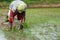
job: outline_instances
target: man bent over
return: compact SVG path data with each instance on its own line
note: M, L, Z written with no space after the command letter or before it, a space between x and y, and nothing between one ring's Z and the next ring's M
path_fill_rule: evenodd
M21 20L20 29L23 29L23 25L25 21L25 14L27 6L23 1L19 0L16 0L14 1L10 4L8 15L8 20L10 28L11 29L12 29L13 21L14 21L14 17L17 16L17 19L20 24L20 20Z

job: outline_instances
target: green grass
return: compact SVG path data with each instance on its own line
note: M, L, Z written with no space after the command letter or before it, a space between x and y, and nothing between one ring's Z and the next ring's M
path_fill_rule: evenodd
M2 16L1 12L0 15L1 16Z
M29 5L32 4L60 4L60 0L22 0L25 2ZM7 8L11 2L12 1L14 0L3 0L1 1L0 2L0 7L3 8L7 7L5 8ZM1 6L2 4L2 7Z
M40 8L36 9L28 9L26 15L26 21L29 25L31 22L31 25L35 24L33 25L43 23L51 21L56 21L54 22L59 23L60 22L59 18L60 20L60 8Z
M9 10L5 8L0 8L0 12L7 12Z
M45 4L43 3L48 4L56 4L60 3L60 0L31 0L27 1L29 0L24 0L24 2L26 2L28 4Z
M17 31L19 30L13 31L7 31L9 32L5 31L4 32L8 40L60 40L60 8L37 8L35 9L27 9L26 16L26 22L25 23L27 24L24 24L24 30L22 31ZM26 26L27 26L27 27L26 28Z

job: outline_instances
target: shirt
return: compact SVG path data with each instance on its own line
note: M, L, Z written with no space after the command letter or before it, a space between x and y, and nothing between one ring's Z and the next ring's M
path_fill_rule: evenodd
M27 4L20 0L16 0L14 1L10 4L9 9L13 11L14 12L15 12L19 3L22 4L26 5L25 6L25 8L27 8ZM24 11L27 9L23 10Z

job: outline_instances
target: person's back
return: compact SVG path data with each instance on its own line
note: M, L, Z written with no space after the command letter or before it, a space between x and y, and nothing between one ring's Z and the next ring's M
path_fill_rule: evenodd
M23 11L25 11L27 7L26 3L22 2L24 1L19 0L15 0L10 4L9 9L10 9L14 12L15 12L17 8L18 11L17 7L18 7L20 3L21 5L24 4L25 10Z

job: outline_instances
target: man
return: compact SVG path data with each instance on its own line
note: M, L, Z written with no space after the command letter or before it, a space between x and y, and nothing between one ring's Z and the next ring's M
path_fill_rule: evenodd
M14 0L10 5L8 15L8 20L10 29L12 29L13 22L14 20L14 18L17 14L17 18L19 24L20 23L20 29L23 29L23 25L25 21L25 14L27 6L22 0ZM21 20L21 24L20 21L20 19Z

